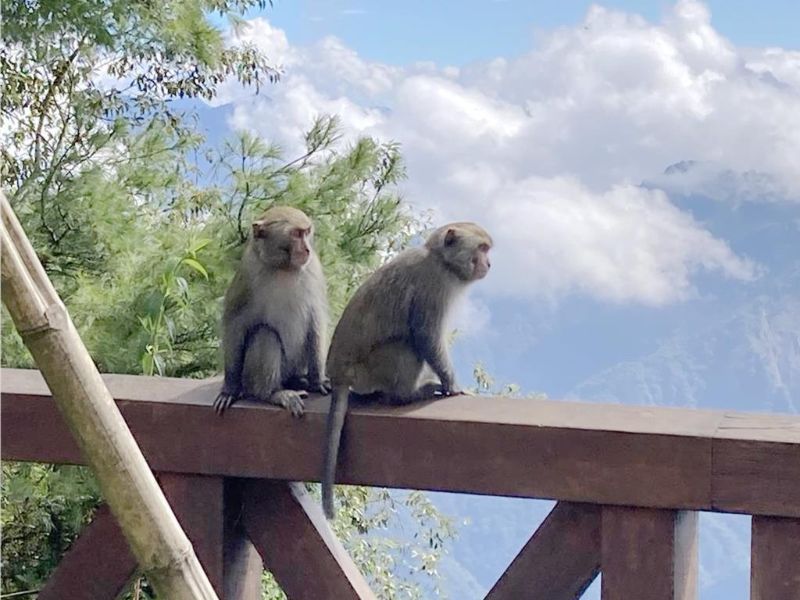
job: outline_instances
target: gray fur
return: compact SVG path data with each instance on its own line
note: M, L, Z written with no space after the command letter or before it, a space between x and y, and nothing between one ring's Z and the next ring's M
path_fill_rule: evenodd
M223 318L223 340L225 371L223 387L214 404L220 414L240 398L249 398L285 407L295 416L303 415L303 400L309 391L328 393L330 389L325 374L325 337L328 321L326 283L319 260L310 245L308 261L300 268L290 266L286 245L289 239L288 228L294 225L311 228L310 220L301 212L280 207L281 221L270 221L270 210L254 226L254 234L248 242L238 270L225 296ZM258 227L267 231L264 238L257 235Z
M350 393L380 397L393 404L404 404L432 398L436 394L451 395L460 393L445 341L445 324L453 302L471 282L484 276L489 268L487 253L492 244L490 236L480 227L471 223L454 223L437 229L429 238L424 247L406 250L370 276L355 293L345 309L334 333L327 361L327 370L334 390L328 420L322 480L323 507L329 519L334 516L333 489L339 446Z

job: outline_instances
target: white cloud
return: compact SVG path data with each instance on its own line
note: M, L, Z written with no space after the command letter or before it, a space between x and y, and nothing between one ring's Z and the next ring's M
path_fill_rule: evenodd
M691 276L698 269L717 270L733 278L750 279L758 272L753 264L736 256L724 242L715 238L688 215L671 204L663 192L622 184L601 193L593 192L573 178L560 177L552 178L529 177L497 189L493 196L499 199L483 219L500 243L496 249L496 273L502 281L506 292L525 296L556 295L577 291L610 301L636 301L651 305L657 305L685 298L692 293Z
M671 202L664 192L637 187L641 181L682 193L697 191L722 200L800 200L800 53L777 49L740 49L713 30L707 8L696 0L680 0L661 23L652 24L637 16L593 6L582 23L550 32L530 52L458 68L422 63L399 67L367 60L332 36L306 47L292 47L283 32L261 19L252 22L249 38L283 61L287 71L281 82L264 90L258 99L230 85L224 98L235 105L231 125L251 128L293 150L315 114L337 112L350 135L366 134L401 142L410 177L403 188L407 199L421 208L434 208L439 219L473 219L485 224L497 238L493 287L526 297L552 299L575 292L611 301L659 305L692 295L692 276L700 270L746 281L757 275L757 268ZM662 174L666 166L685 160L696 160L697 172L672 179Z

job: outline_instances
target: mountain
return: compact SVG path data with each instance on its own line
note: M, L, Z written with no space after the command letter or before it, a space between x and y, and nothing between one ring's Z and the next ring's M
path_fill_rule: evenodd
M750 283L724 281L712 274L695 276L696 296L674 306L652 310L638 307L605 305L586 299L566 299L557 308L498 302L489 306L492 316L491 331L480 339L455 350L456 362L463 367L462 380L470 380L464 365L480 360L499 383L518 382L524 391L546 392L551 398L764 412L800 413L800 199L789 197L772 178L758 172L737 173L695 161L683 161L667 168L663 174L641 185L667 190L671 200L731 246L733 251L758 263L761 275ZM480 594L451 594L450 598L479 598L489 589L547 513L551 502L436 493L435 502L444 513L467 520L449 556L481 586ZM700 597L706 600L744 600L749 597L749 516L702 513L700 521ZM599 598L597 581L584 598Z

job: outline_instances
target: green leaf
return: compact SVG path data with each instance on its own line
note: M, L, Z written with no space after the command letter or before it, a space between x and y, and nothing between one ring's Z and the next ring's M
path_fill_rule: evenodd
M202 275L206 279L208 279L208 274L206 270L200 262L192 258L186 258L182 259L181 263L186 265L190 267Z

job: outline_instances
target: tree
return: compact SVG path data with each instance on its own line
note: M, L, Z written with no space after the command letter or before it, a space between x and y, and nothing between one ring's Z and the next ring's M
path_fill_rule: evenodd
M270 204L297 205L316 219L318 249L327 274L334 318L361 279L423 226L404 206L395 188L404 173L398 146L364 138L347 147L340 143L336 117L320 117L305 134L306 153L288 160L273 146L244 131L220 146L211 146L197 133L192 98L212 98L219 83L229 76L255 88L278 77L278 71L253 47L226 47L206 14L212 9L235 20L248 8L265 4L257 0L209 1L34 0L6 5L0 71L3 83L2 184L101 371L203 377L219 371L221 364L218 334L221 299L239 257L248 223ZM2 516L4 531L2 589L5 593L37 589L99 500L92 478L83 468L4 463ZM443 542L453 533L450 523L420 494L390 495L384 491L353 487L343 491L348 501L335 527L382 597L419 597L420 572L434 577ZM2 335L4 366L32 366L4 311ZM399 515L415 524L416 543L381 534ZM273 584L266 585L265 597L280 595Z

